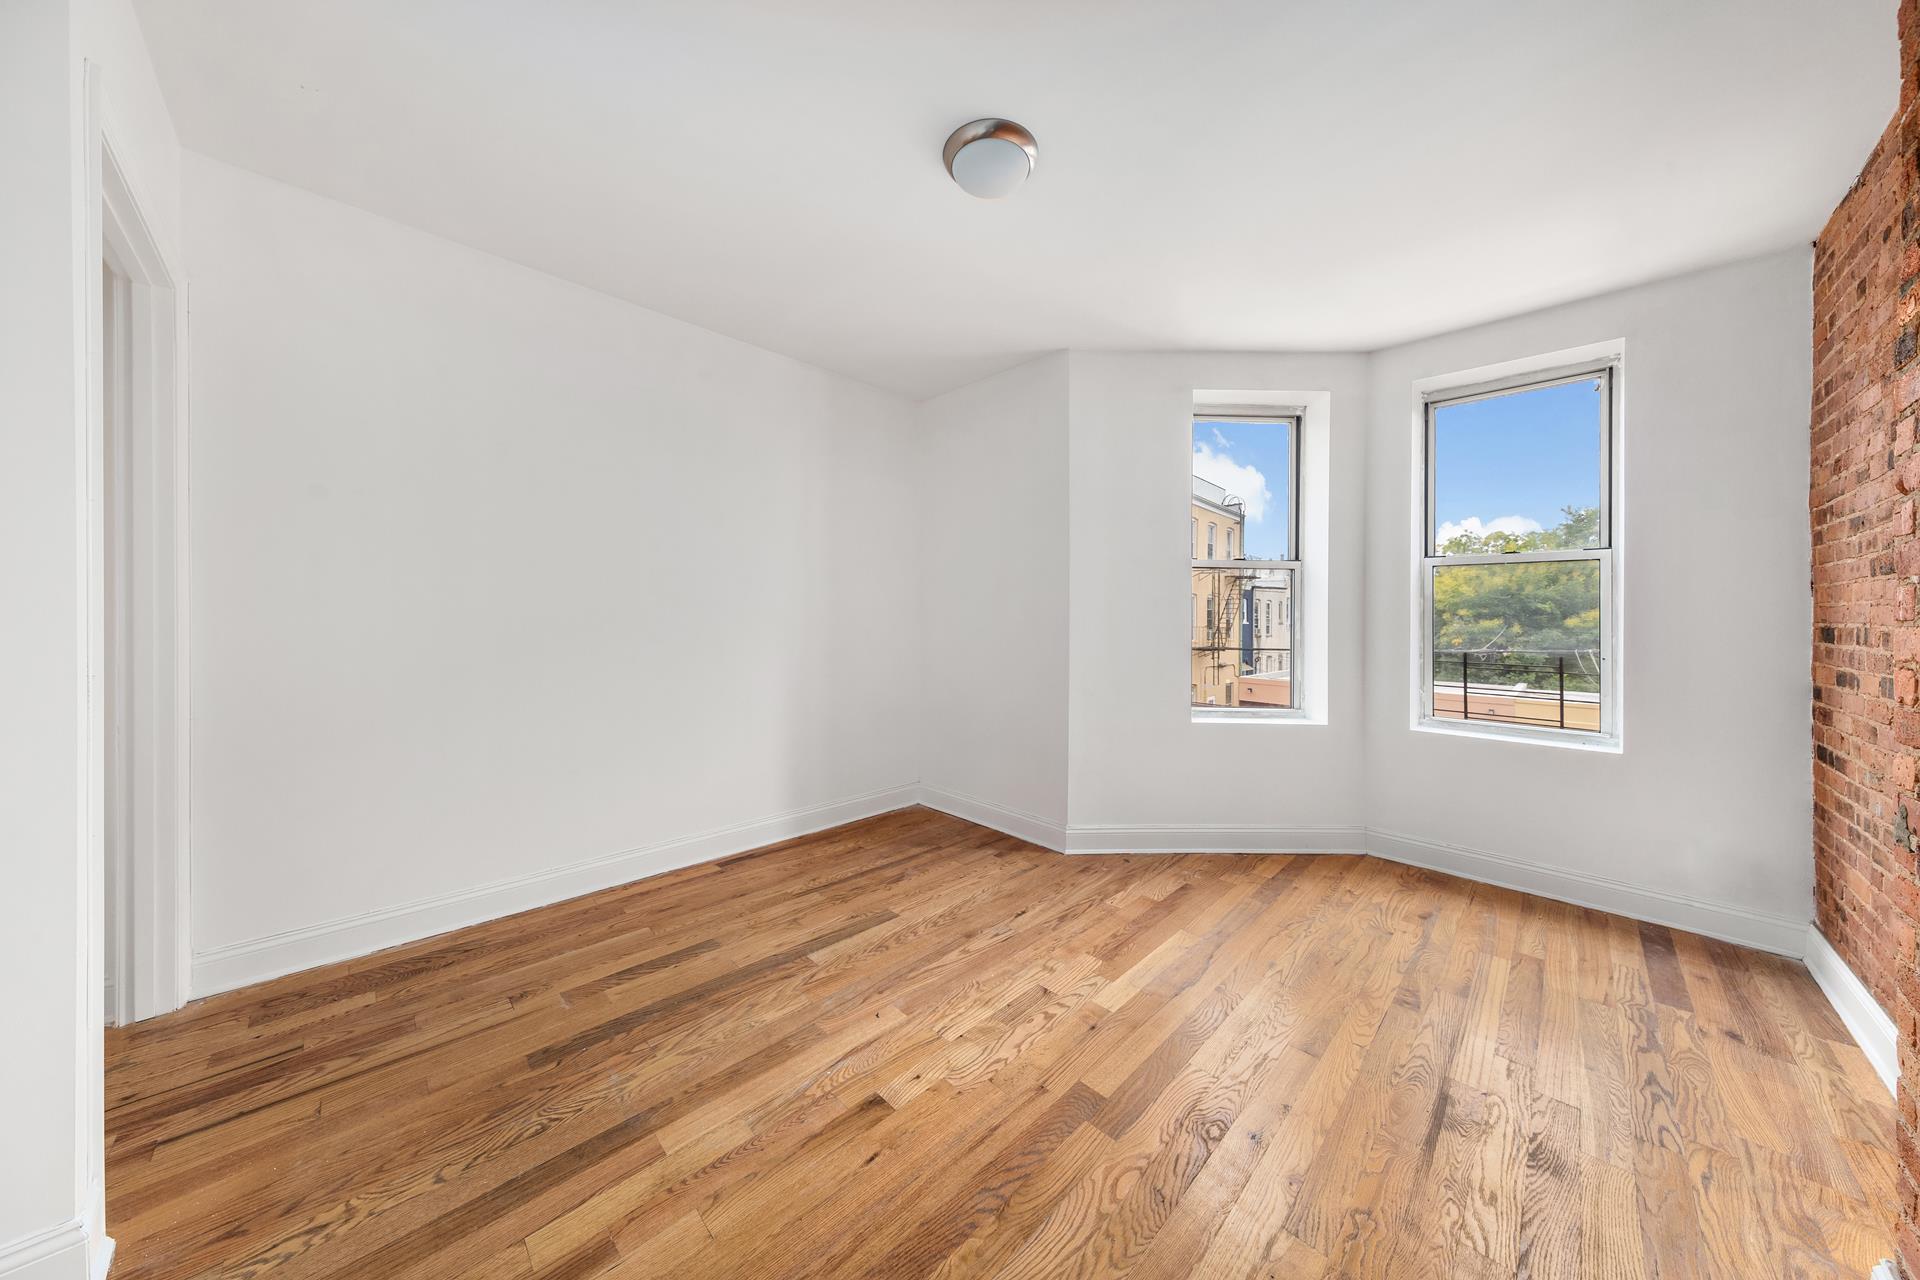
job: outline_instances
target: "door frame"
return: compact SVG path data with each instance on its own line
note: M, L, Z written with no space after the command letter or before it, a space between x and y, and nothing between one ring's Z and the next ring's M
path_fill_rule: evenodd
M102 939L115 960L114 1007L103 1010L106 1022L123 1024L179 1008L190 995L188 636L188 463L185 290L183 277L163 251L143 199L116 149L116 131L103 112L96 67L87 67L89 240L87 427L88 555L89 820L94 847L119 860L115 876L102 878L116 893L113 936ZM127 278L122 296L127 366L118 385L115 426L125 457L118 515L128 553L117 583L105 581L106 364L103 338L106 258ZM105 722L109 681L120 681L112 700L125 715L123 794L107 795L106 753L112 742ZM125 644L110 667L105 644L108 592L115 591L114 612L125 619ZM112 847L107 844L109 803L122 815Z

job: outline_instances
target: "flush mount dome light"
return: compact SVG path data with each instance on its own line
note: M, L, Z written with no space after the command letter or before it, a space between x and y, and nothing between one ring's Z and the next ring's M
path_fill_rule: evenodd
M947 139L943 153L945 167L956 183L966 192L981 199L1001 199L1013 193L1029 176L1037 159L1037 144L1032 134L1019 124L999 118L986 118L963 125Z

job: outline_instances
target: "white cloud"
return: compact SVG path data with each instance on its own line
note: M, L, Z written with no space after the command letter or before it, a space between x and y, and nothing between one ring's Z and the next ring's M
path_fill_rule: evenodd
M1441 524L1437 532L1437 543L1442 544L1464 533L1476 537L1482 537L1491 533L1524 534L1542 531L1543 526L1533 519L1518 515L1507 515L1484 522L1479 517L1471 516L1457 522L1446 522Z
M1194 474L1219 486L1245 503L1247 520L1251 523L1262 520L1273 497L1263 473L1257 467L1236 463L1223 447L1217 451L1213 445L1203 441L1195 445L1192 465ZM1215 438L1224 446L1225 442L1215 430Z

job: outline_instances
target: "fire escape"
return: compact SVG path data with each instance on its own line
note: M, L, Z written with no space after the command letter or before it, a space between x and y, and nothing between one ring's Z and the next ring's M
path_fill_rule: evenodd
M1202 580L1198 594L1204 597L1199 622L1201 641L1195 646L1204 686L1221 690L1221 705L1232 705L1235 700L1234 683L1241 673L1243 645L1241 630L1249 603L1253 574L1239 569L1208 568L1197 571ZM1230 495L1222 505L1239 517L1244 532L1244 502Z

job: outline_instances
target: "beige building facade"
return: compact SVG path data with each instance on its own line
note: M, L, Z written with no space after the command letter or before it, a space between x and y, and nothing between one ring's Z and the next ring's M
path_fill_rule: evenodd
M1194 475L1190 529L1192 567L1190 696L1193 706L1291 707L1292 574L1287 570L1267 570L1245 559L1245 505L1219 486Z

